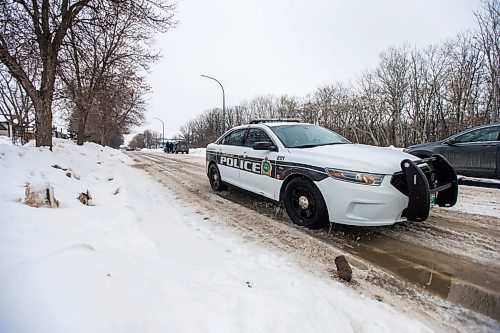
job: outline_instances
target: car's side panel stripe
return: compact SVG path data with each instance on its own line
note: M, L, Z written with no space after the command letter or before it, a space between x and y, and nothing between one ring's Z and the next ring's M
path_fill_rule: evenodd
M304 164L288 162L269 160L271 167L271 173L266 175L279 180L283 180L293 174L302 174L310 178L315 181L319 181L328 177L327 173L320 167ZM207 161L214 161L219 164L239 169L243 171L256 173L259 174L265 174L261 168L262 168L263 159L255 158L243 158L239 155L231 154L225 154L218 152L207 152L206 157Z
M324 168L319 167L311 165L297 163L280 161L276 163L279 166L287 167L306 168L312 170L314 170L320 172L325 173L325 172Z
M291 167L279 166L278 164L276 173L278 179L285 179L289 176L293 174L299 174L307 176L309 178L314 181L320 181L328 177L328 175L324 171L322 172L304 167Z

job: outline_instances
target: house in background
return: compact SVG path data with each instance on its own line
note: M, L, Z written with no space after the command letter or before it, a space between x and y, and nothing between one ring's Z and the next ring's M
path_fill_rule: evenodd
M6 136L11 137L12 133L11 128L8 122L2 122L4 121L0 122L0 136Z

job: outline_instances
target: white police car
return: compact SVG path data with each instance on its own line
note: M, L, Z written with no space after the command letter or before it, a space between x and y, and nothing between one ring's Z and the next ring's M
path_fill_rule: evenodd
M215 142L208 145L206 151L207 174L213 191L221 191L228 184L253 192L283 204L292 221L301 226L318 227L329 222L362 226L388 225L407 220L422 221L428 217L431 205L435 203L440 206L452 206L456 203L458 190L456 174L447 161L440 154L424 159L393 149L351 143L340 135L322 127L293 120L254 120L248 124L236 127L228 131Z

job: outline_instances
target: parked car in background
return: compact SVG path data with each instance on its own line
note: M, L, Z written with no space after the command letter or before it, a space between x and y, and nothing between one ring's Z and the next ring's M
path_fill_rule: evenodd
M434 154L439 154L444 156L449 162L455 170L457 174L471 177L494 178L500 179L500 123L486 125L472 128L454 135L446 139L437 142L414 145L407 148L404 151L421 158L429 157Z
M207 176L213 190L221 191L229 184L265 197L279 204L283 204L292 221L300 226L319 227L329 222L363 226L389 225L403 221L423 221L428 217L430 208L434 203L442 207L450 207L456 203L458 190L456 174L446 160L438 154L424 159L393 149L352 143L338 134L323 127L291 120L259 119L230 130L217 140L207 146L206 153Z
M176 142L173 147L173 153L184 153L188 154L189 152L189 147L187 143L188 142L182 141L178 141L180 142Z

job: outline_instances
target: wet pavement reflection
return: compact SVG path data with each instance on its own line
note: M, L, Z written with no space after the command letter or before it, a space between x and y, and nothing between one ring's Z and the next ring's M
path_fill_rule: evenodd
M455 271L451 272L445 269L446 263L442 264L437 256L423 256L415 260L413 254L419 251L415 248L405 257L405 250L398 249L394 251L387 251L384 245L378 246L380 242L386 242L397 246L393 240L388 240L383 237L378 238L375 242L365 238L356 241L350 240L348 234L343 250L366 260L392 273L398 277L414 284L453 303L481 313L500 321L500 276L483 269L472 263L466 268L462 267L459 272Z

